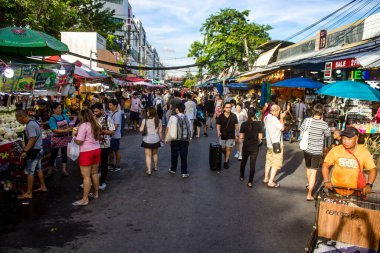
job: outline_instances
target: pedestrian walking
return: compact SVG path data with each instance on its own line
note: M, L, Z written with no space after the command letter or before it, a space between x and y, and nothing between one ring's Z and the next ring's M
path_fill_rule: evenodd
M59 151L61 151L61 156L62 176L69 176L67 169L67 145L68 147L70 133L72 132L72 128L69 126L70 120L67 115L62 113L62 108L61 104L57 102L52 103L53 114L49 120L49 126L53 133L51 139L51 156L48 163L48 176L51 176Z
M131 101L130 114L130 124L134 125L133 126L133 129L136 131L139 124L139 112L143 107L141 100L137 97L138 93L136 92L135 91L132 95Z
M111 143L110 162L110 166L109 171L113 172L120 171L120 149L121 129L121 125L122 117L119 111L118 110L118 102L115 98L109 102L109 107L111 111L111 117L114 123L115 128L115 132L111 138Z
M101 133L101 129L95 118L95 117L89 108L81 111L79 116L80 120L80 124L77 131L77 132L72 133L77 136L74 139L75 143L79 145L80 151L79 159L78 160L83 180L83 194L82 199L74 202L73 205L77 206L81 206L88 205L89 197L98 198L99 185L98 168L101 161L101 153L100 146L99 142ZM94 192L90 194L91 182L94 188Z
M306 187L308 191L306 199L309 201L314 201L312 194L316 181L317 172L321 164L323 158L323 154L324 144L325 137L330 137L331 133L330 129L327 123L322 119L324 108L322 104L316 104L313 108L313 117L305 119L300 128L301 134L302 137L307 138L307 147L304 151L304 157L306 166L306 170L307 180L308 183ZM306 130L308 134L304 136L302 135Z
M192 100L192 95L190 94L186 94L187 100L184 104L185 106L185 115L186 115L190 122L191 132L191 139L194 135L195 129L195 125L194 121L196 117L197 113L197 107L196 103Z
M253 184L253 180L255 172L256 161L259 151L259 146L262 142L263 135L263 131L261 122L256 117L257 113L257 109L253 108L249 108L248 113L248 120L245 122L243 122L240 128L240 139L242 143L242 159L240 167L240 180L244 182L245 167L249 157L250 159L250 170L249 177L247 185L248 187L252 188Z
M17 197L20 199L31 199L33 196L33 189L35 173L37 170L40 186L38 189L34 190L34 192L46 192L47 190L44 180L44 175L41 166L41 160L43 156L42 141L42 135L40 125L34 120L30 119L25 111L16 111L16 120L21 124L26 125L25 134L24 132L25 140L25 146L22 153L20 158L25 160L25 173L27 176L27 191L23 194Z
M215 110L214 106L215 102L212 95L209 95L205 105L206 107L206 122L207 126L209 126L212 131L213 129L213 121Z
M239 137L234 134L238 133L238 120L235 114L231 113L231 107L232 109L231 103L227 102L224 105L224 111L217 119L216 123L217 131L217 135L219 138L219 142L222 148L225 158L224 165L224 169L229 169L229 160L232 148L235 142L237 142Z
M206 117L207 113L205 104L205 100L203 97L201 100L201 103L196 106L196 118L195 122L196 130L196 138L200 138L200 137L201 126L203 126L203 136L206 137L208 136L207 131L207 121L206 123L207 118Z
M106 190L106 182L108 174L108 165L110 149L111 136L115 133L115 127L112 118L106 114L103 108L103 104L99 103L95 103L91 108L101 129L101 133L99 141L101 150L100 173L101 171L99 190Z
M238 126L239 132L235 133L239 136L241 125L248 119L247 110L243 110L241 105L239 104L237 104L234 112L237 117L238 121ZM240 140L240 138L236 143L236 151L237 151L234 157L240 160L242 159L242 144ZM232 110L231 111L232 113Z
M273 188L279 188L280 184L274 181L278 170L280 170L283 164L283 143L282 132L284 129L284 119L286 115L284 112L280 115L281 111L279 106L275 104L271 104L270 113L264 118L264 122L266 130L267 151L266 155L265 170L265 175L263 183L267 184L268 187ZM280 121L278 118L280 116Z
M189 177L187 160L189 143L190 139L190 122L184 113L185 105L179 102L175 110L176 115L171 116L169 120L167 129L166 130L166 140L168 140L168 135L170 131L171 133L171 128L176 128L177 135L175 140L172 140L170 144L171 148L171 167L168 172L175 175L177 167L178 161L178 155L181 159L181 170L182 178L184 179ZM168 143L168 141L165 142Z
M158 117L156 109L153 107L148 107L147 112L146 119L143 120L140 128L140 132L142 132L143 140L141 145L144 149L145 153L146 167L146 175L149 176L151 175L151 161L153 157L153 170L156 172L158 168L158 148L161 147L162 135L162 124Z

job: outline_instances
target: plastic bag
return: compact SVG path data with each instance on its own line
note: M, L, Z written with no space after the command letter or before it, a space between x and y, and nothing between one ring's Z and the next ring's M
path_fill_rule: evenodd
M74 139L72 139L70 143L68 145L68 156L71 160L76 161L78 159L80 152L79 145L74 142Z

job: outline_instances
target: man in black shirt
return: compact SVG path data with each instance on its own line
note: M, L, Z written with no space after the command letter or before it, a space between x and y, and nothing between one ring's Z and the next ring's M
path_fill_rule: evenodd
M217 134L219 138L219 142L222 147L225 157L224 168L227 169L229 168L229 159L231 152L231 150L234 145L235 141L238 142L238 136L235 136L235 133L238 133L238 121L237 116L233 113L231 113L231 107L232 109L231 103L227 102L224 105L224 112L217 119L216 124L217 130Z

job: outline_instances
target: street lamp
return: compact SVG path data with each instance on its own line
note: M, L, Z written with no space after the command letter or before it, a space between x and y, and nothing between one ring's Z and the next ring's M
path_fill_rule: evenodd
M90 69L92 69L92 54L94 54L97 58L97 54L96 51L92 51L92 48L90 51Z

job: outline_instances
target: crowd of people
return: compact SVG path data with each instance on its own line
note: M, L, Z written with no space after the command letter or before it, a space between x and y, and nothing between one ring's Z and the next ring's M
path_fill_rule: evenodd
M360 171L369 170L369 177L363 191L369 192L376 178L376 167L367 149L357 144L358 131L348 126L342 133L334 133L334 146L327 155L323 163L325 147L324 140L331 135L330 127L323 120L324 108L322 104L315 104L312 109L312 114L308 117L303 103L299 99L294 103L286 103L280 106L274 97L271 102L261 106L257 95L247 96L221 96L215 91L185 92L176 91L131 91L123 100L115 98L111 99L104 96L90 101L84 101L76 122L71 122L62 109L62 105L55 102L51 103L52 113L47 123L53 133L51 141L52 151L47 176L52 175L58 153L61 152L62 177L70 176L67 166L67 147L71 137L79 147L80 151L78 162L83 180L83 197L72 204L79 206L88 205L89 197L99 198L99 190L106 190L108 172L120 172L120 142L126 127L131 131L139 131L142 135L142 147L144 148L146 165L146 175L151 176L158 168L158 149L166 144L170 143L171 155L171 166L167 172L176 174L179 156L181 160L181 176L184 180L190 176L187 160L189 144L193 138L208 137L209 132L215 130L224 157L223 168L227 170L230 166L231 155L240 161L240 180L245 181L245 168L249 159L250 165L247 187L252 188L258 154L262 144L266 143L265 175L262 182L270 188L279 189L280 185L276 180L276 175L283 165L284 143L284 134L291 120L297 123L300 138L307 138L307 144L303 149L306 166L307 190L306 200L313 200L313 191L316 184L317 169L323 164L322 169L325 187L339 186L356 188L356 182ZM28 176L28 191L18 198L32 198L34 173L38 172L41 187L36 191L47 191L41 167L42 149L42 140L41 129L38 122L28 117L25 111L18 111L15 116L19 122L26 125L26 143L22 157L27 160L25 172ZM330 180L329 170L332 165L339 169L334 169Z

